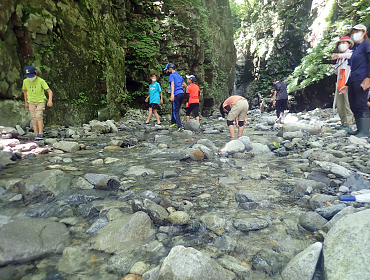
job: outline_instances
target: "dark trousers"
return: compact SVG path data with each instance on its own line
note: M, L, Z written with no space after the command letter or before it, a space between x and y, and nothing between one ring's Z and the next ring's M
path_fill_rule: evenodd
M276 100L275 104L276 106L276 112L277 118L278 118L283 115L284 111L285 110L287 109L288 101L287 99L282 99L284 100Z
M181 93L174 96L175 99L174 100L172 103L172 111L171 124L172 124L176 123L177 127L178 128L182 127L180 115L180 110L182 102L184 97L184 93Z
M364 91L361 86L362 81L353 81L355 82L350 82L348 85L348 96L351 110L353 113L356 119L369 116L369 108L367 104L368 94L369 90Z

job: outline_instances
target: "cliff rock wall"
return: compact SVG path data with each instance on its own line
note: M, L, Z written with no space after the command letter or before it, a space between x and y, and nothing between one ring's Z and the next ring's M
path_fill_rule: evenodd
M164 113L170 107L167 95L167 77L163 77L163 69L168 61L175 63L181 74L195 74L198 78L197 82L204 93L203 113L207 113L214 103L229 95L234 78L235 50L233 43L229 4L227 0L196 0L180 1L96 0L64 1L42 0L10 0L0 4L0 112L0 125L28 125L29 119L23 100L22 83L24 66L31 64L37 68L40 76L45 79L54 93L54 107L46 109L46 122L57 124L80 124L96 117L102 108L106 109L108 117L117 119L124 113L126 108L141 106L147 93L149 73L154 72L158 74L167 101L163 108Z

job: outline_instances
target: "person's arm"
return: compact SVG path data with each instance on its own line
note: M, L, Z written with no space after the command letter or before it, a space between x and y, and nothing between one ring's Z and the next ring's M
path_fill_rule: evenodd
M347 52L349 53L341 53L333 54L331 58L333 60L340 58L350 59L352 55L352 52Z
M163 98L162 91L160 91L160 104L163 104Z
M273 98L273 106L275 106L275 103L277 91L274 91Z
M48 107L52 107L53 105L53 101L52 103L53 97L53 93L50 88L46 90L48 93L49 98L48 99L47 105Z
M26 109L29 109L29 106L27 98L27 90L24 90L24 94L25 106Z
M370 66L369 68L370 62L370 52L367 52L368 71L367 72L366 78L362 81L361 85L364 91L365 91L370 88Z
M184 88L188 87L187 86L187 85L184 81L182 84L183 89Z
M170 82L171 86L171 91L170 100L173 101L174 101L174 81L172 81Z

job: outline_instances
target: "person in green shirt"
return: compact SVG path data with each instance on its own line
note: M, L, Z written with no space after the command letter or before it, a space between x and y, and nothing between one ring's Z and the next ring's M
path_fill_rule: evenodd
M53 94L46 82L41 78L37 76L36 68L32 66L26 66L24 69L24 78L22 88L23 92L24 90L25 108L30 110L33 126L34 132L36 136L36 141L43 140L43 114L45 107L46 97L44 91L46 90L48 93L49 99L48 97L47 106L49 107L53 106L52 100Z

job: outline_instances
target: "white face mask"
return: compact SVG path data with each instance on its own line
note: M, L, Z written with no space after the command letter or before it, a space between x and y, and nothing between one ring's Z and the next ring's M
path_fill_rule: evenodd
M152 79L151 78L152 82L156 82L156 79Z
M359 32L352 34L352 38L355 43L356 43L360 42L363 36L363 32Z
M339 52L344 53L349 47L347 43L341 43L343 44L339 44L338 47Z
M26 78L32 82L36 80L37 76L33 76L35 77L28 78Z

